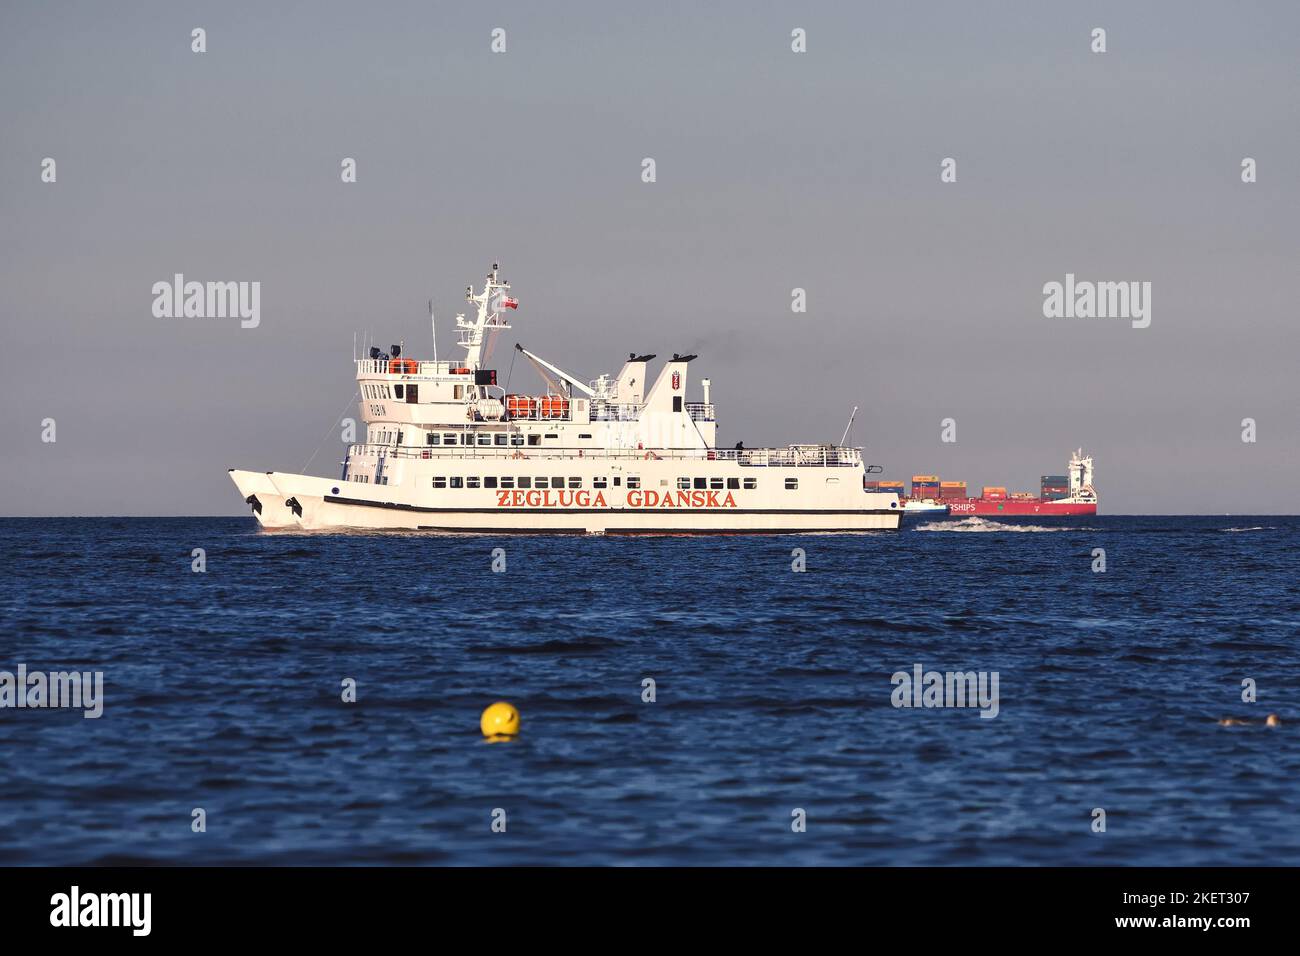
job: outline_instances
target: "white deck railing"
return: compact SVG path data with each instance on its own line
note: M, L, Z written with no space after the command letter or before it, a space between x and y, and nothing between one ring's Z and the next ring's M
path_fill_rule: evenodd
M861 463L861 449L846 447L797 445L780 448L727 449L602 449L548 448L537 446L481 446L477 445L395 446L363 443L350 446L349 457L384 457L408 459L530 459L535 460L580 459L656 460L735 461L741 466L758 467L851 467Z

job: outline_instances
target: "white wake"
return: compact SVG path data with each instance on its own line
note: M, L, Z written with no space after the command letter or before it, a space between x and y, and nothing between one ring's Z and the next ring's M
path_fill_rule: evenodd
M921 531L954 532L1045 532L1076 531L1081 529L1061 527L1021 524L1006 524L976 516L970 516L959 520L940 520L917 526L914 530Z

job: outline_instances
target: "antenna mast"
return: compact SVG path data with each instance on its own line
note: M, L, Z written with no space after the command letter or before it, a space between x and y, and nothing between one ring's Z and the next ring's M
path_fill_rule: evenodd
M856 405L853 410L841 440L840 446L844 447L847 440L847 436L855 418L858 410Z

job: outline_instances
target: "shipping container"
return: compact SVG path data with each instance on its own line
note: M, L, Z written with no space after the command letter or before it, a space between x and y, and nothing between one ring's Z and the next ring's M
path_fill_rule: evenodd
M935 475L915 475L911 477L913 482L935 482L939 481L939 476Z
M1068 484L1068 476L1064 475L1045 475L1040 478L1042 484L1050 484L1057 485Z

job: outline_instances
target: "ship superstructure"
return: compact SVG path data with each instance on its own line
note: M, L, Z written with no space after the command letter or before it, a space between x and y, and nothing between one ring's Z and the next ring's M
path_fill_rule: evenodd
M489 363L495 343L519 305L495 263L480 292L465 290L474 316L457 315L455 325L463 359L427 362L374 348L356 363L360 418L366 426L365 441L349 446L337 479L289 473L230 470L238 489L263 527L309 529L382 528L461 532L681 533L855 531L898 528L902 509L898 495L865 490L865 467L860 448L829 444L792 445L779 448L716 448L717 425L709 378L700 379L701 401L686 401L692 355L674 354L650 381L653 354L631 353L616 374L585 381L516 343L516 352L532 364L547 385L544 394L508 393Z

